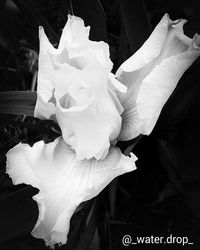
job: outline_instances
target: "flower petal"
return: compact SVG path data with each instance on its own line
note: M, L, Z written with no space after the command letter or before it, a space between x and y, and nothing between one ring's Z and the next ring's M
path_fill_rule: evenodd
M84 26L84 22L81 18L74 16L68 15L68 20L64 28L63 29L61 37L58 48L61 52L64 48L71 46L77 47L89 39L89 34L90 28L89 26L87 27Z
M55 105L54 105L48 101L53 97L54 85L52 74L53 72L53 66L50 58L49 53L57 53L56 51L49 41L42 27L40 27L39 30L40 49L39 56L39 64L38 77L37 96L38 96L36 104L34 116L41 119L48 119L52 116L51 115L55 114Z
M138 110L140 120L142 120L141 133L146 135L150 134L154 127L162 109L162 108L168 99L175 88L179 80L185 71L190 67L193 62L200 54L200 46L197 50L193 47L186 52L169 58L165 60L155 67L151 73L144 80L139 92L136 103L137 103L137 112Z
M84 87L84 84L89 84L85 81L83 84L82 76L87 74L81 71L87 70L88 74L93 76L94 81L90 84L94 85L96 76L90 72L98 68L101 70L101 74L104 74L108 79L108 73L112 68L112 63L109 57L109 48L107 44L103 42L98 42L90 41L88 37L89 35L89 27L85 27L82 19L74 16L68 16L68 21L63 30L58 49L55 49L51 44L45 34L43 28L40 28L39 32L40 42L39 65L38 80L38 85L37 92L38 96L35 109L35 117L43 119L51 119L55 113L55 107L56 103L54 97L58 100L68 93L69 95L77 89ZM76 96L76 101L81 96ZM101 85L100 81L98 81Z
M94 157L97 159L103 159L107 154L110 146L110 142L115 140L119 134L121 127L121 117L116 106L114 101L112 97L108 92L104 92L104 95L102 95L101 102L95 101L95 100L85 106L81 105L75 107L67 108L63 108L58 102L56 113L57 120L61 128L64 139L76 152L77 158L81 160L85 158L88 159ZM98 93L101 95L101 92Z
M158 64L162 60L180 53L186 51L192 41L189 37L185 36L183 32L183 26L187 21L183 19L173 21L169 18L168 14L165 14L154 30L150 36L140 49L122 64L117 71L116 75L124 85L125 84L128 88L132 86L133 82L136 81L143 71L147 74L151 69L155 63Z
M112 73L110 73L109 78L110 82L113 86L114 88L115 86L115 89L122 93L127 93L127 87L115 78L115 75Z
M166 39L168 32L169 25L173 23L169 18L168 14L165 14L150 36L139 50L135 53L127 60L120 66L116 74L117 78L121 75L123 71L128 72L136 71L137 70L143 67L150 62L159 55L163 47L163 45Z
M177 55L186 51L192 42L192 39L188 37L184 34L184 30L183 27L187 20L181 19L180 20L174 21L168 28L168 33L164 45L163 43L163 47L159 55L159 61L161 61L170 57L173 56Z
M139 80L141 81L136 81L135 86L129 89L129 96L123 104L124 109L124 113L122 115L122 130L119 139L124 140L129 140L141 134L145 134L146 135L150 134L153 129L161 111L164 105L175 88L179 80L183 74L200 54L200 49L199 44L200 36L195 35L194 39L192 41L187 50L183 52L167 58L168 59L163 60L153 67L150 73L145 76L145 74L143 75L144 79Z
M104 160L98 161L94 159L81 161L77 160L75 153L60 137L48 144L41 141L35 144L31 147L26 144L19 144L12 149L7 154L7 172L12 179L14 184L26 183L32 185L40 190L38 194L32 198L38 202L39 214L38 220L32 232L34 237L44 239L47 245L54 246L56 243L61 244L66 244L70 223L70 219L78 205L82 202L90 199L99 194L105 186L115 178L115 177L135 169L135 162L137 158L132 153L131 157L127 157L122 154L118 148L111 147L107 156Z
M122 116L122 129L119 138L121 140L129 140L134 138L140 134L149 134L153 129L163 106L171 94L183 73L193 62L199 55L199 49L194 46L194 40L183 34L183 26L186 21L182 19L174 21L170 20L167 13L161 20L154 30L149 38L137 52L121 65L116 74L118 80L120 80L128 89L128 95L121 94L119 97L121 103L124 109Z
M85 158L89 159L93 157L97 159L103 159L107 154L111 142L115 140L120 133L121 125L121 114L123 109L115 93L110 93L108 83L110 73L108 68L92 64L80 70L64 64L63 67L54 72L54 80L56 84L56 88L54 93L56 101L56 115L57 121L62 131L63 139L77 152L77 157L81 160Z
M60 41L58 49L60 51L64 51L62 50L67 49L69 56L70 59L76 61L83 61L82 65L86 65L89 63L97 63L97 62L104 66L112 68L112 63L109 57L109 49L108 45L104 42L102 41L98 42L92 41L89 40L89 36L90 26L86 27L84 26L84 22L81 18L74 16L68 15L68 20L63 30ZM74 58L78 58L77 60Z

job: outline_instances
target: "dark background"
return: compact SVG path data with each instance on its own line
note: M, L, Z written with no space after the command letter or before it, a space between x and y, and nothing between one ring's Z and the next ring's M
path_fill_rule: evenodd
M137 163L137 170L116 179L96 198L83 204L72 218L68 244L59 249L85 250L158 249L200 249L200 135L199 131L200 83L200 62L198 58L180 80L176 89L164 107L156 126L151 135L137 138L132 141L118 144L123 151L129 144L134 146L133 151L139 159ZM70 4L69 0L33 0L0 0L0 91L36 91L38 49L38 25L43 26L51 42L57 46L61 32L67 20L67 14L70 13L83 18L86 25L91 25L91 33L90 38L97 41L104 40L109 44L111 58L114 64L113 73L118 68L120 64L136 51L148 37L162 16L167 12L172 20L183 18L189 20L184 26L185 34L191 37L196 33L200 33L200 2L193 0L188 1L178 0L169 1L153 0L142 1L138 0L72 0ZM13 186L11 180L5 173L6 152L19 142L25 142L31 145L39 140L51 141L60 134L58 126L51 121L40 121L30 116L15 114L15 101L7 98L4 92L0 92L0 127L0 250L18 250L47 249L42 240L38 240L29 235L36 221L38 213L37 206L31 197L39 191L27 185ZM179 245L141 245L125 247L121 244L122 237L129 233L132 237L145 235L150 236L187 236L194 244L183 247ZM85 223L92 208L93 212L88 224Z

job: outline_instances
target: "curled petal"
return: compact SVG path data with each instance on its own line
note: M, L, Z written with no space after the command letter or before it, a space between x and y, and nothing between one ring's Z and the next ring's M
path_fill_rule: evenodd
M49 99L46 103L42 97L38 94L37 96L37 100L34 112L34 117L36 117L40 119L49 119L51 118L52 120L55 113L55 107L54 103L50 102L50 101L53 98ZM53 91L52 94L53 96Z
M86 66L87 64L94 63L100 63L102 67L103 65L106 67L112 68L112 63L109 57L109 49L108 45L104 42L102 41L98 42L92 41L89 40L89 35L90 27L85 27L84 22L81 18L74 16L68 15L68 20L63 30L60 41L58 49L59 51L63 51L65 48L68 52L68 56L71 61L82 61L82 66Z
M109 78L110 82L114 88L118 91L122 93L127 93L127 87L119 81L116 79L114 74L110 73L110 74Z
M78 47L79 46L86 41L89 40L89 34L90 28L89 26L87 27L84 26L84 22L81 18L74 16L68 15L68 20L64 28L63 29L58 49L62 51L65 47L74 46Z
M53 247L56 243L61 244L65 244L67 240L67 236L70 224L70 219L77 206L82 202L90 199L99 194L105 186L117 176L131 171L135 169L135 162L137 158L132 153L131 157L127 157L122 154L118 148L111 147L107 156L104 160L98 161L94 159L81 161L77 160L75 153L64 141L61 137L48 144L41 141L35 144L31 147L26 144L19 144L12 149L7 154L7 172L12 179L14 184L27 183L41 190L32 198L38 203L39 215L38 220L32 231L33 237L44 239L46 244Z
M55 105L49 102L53 95L54 88L53 75L52 76L53 70L53 66L50 58L49 53L56 53L56 51L49 41L42 27L40 27L39 30L40 49L39 56L39 60L38 65L39 63L38 75L37 96L37 100L35 109L34 116L41 119L49 119L54 113L55 115Z
M120 81L128 87L128 96L121 98L124 111L122 115L122 129L119 138L121 140L130 140L141 134L149 135L153 129L161 111L163 106L166 102L173 91L182 75L200 54L199 41L199 36L197 35L192 39L184 35L183 30L183 26L186 21L184 20L171 21L166 14L155 29L150 37L141 48L134 55L121 65L117 73L117 76Z
M200 54L200 48L197 50L190 50L185 53L183 53L165 60L155 67L151 73L144 80L139 92L136 103L137 107L137 112L138 110L140 120L142 120L142 124L140 128L141 133L146 135L150 134L155 125L157 120L164 105L168 99L175 88L179 80L185 71L189 68L192 63Z
M35 111L35 117L43 119L51 119L56 120L61 128L64 140L75 150L79 159L95 157L97 159L103 159L107 154L110 146L110 142L115 141L120 132L121 126L121 114L123 110L117 95L109 89L109 77L112 66L112 63L109 57L109 48L107 44L103 42L95 42L89 40L89 28L84 26L83 20L77 17L68 15L68 21L63 30L58 48L57 50L51 45L42 28L40 30L40 48L39 61L38 84L37 92L38 96ZM113 80L115 88L127 89L116 80Z
M135 53L127 60L121 65L116 74L119 77L123 71L128 72L136 71L137 70L143 67L150 62L159 55L167 38L169 25L173 23L169 18L168 14L165 14L154 30L150 36L138 51Z
M78 69L79 70L90 67L91 69L91 65L96 65L96 67L104 68L108 71L110 71L112 67L112 63L109 57L109 48L107 44L103 42L94 42L89 40L89 27L85 27L82 19L74 16L68 16L68 21L65 26L62 33L58 49L54 48L53 46L49 41L42 27L39 28L39 36L40 44L39 61L37 95L38 96L35 109L34 116L41 119L51 119L55 112L55 102L51 101L54 96L54 91L57 93L62 93L62 96L67 93L68 87L66 84L66 80L70 81L70 76L62 74L62 68L67 67L72 69L75 78ZM59 78L57 74L61 74Z
M94 157L99 160L104 158L107 154L110 146L110 141L114 141L119 134L121 127L121 117L118 111L114 101L112 97L108 92L104 92L104 94L100 103L94 100L88 103L85 100L85 104L74 106L67 108L63 105L66 103L73 103L75 102L71 96L66 96L62 101L57 103L56 117L61 128L63 137L66 142L76 151L77 158L81 160L85 158L88 159ZM87 96L87 94L83 94L83 95ZM98 93L101 95L101 92Z
M115 93L111 93L108 86L109 70L101 67L92 65L80 70L74 68L68 65L64 65L61 69L56 70L54 77L57 87L54 92L56 101L56 119L61 129L64 140L76 151L77 157L81 160L85 158L89 159L93 157L97 159L103 159L107 154L110 146L110 142L115 141L120 132L121 126L121 118L120 114L122 113L123 109Z

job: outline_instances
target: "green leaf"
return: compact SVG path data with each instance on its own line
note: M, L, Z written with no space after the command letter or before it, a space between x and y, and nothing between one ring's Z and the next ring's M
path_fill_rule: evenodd
M23 115L32 116L34 115L34 111L36 100L37 95L36 92L28 91L10 91L6 92L0 92L0 113L8 114Z

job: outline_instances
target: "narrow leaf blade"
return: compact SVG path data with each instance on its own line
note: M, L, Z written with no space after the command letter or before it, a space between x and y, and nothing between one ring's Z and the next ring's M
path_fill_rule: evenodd
M28 91L10 91L6 92L0 92L0 113L8 114L23 115L32 116L34 115L34 111L36 100L37 95L36 92Z

